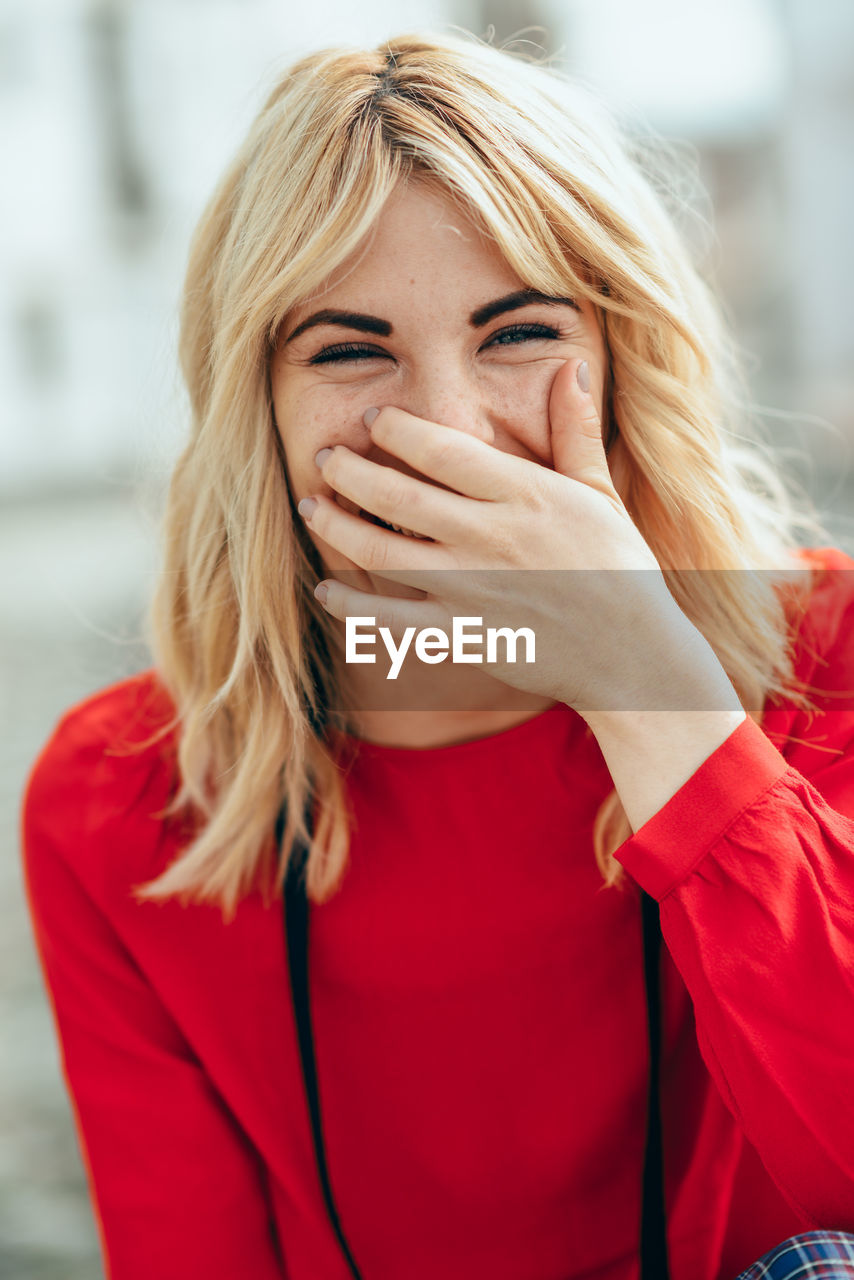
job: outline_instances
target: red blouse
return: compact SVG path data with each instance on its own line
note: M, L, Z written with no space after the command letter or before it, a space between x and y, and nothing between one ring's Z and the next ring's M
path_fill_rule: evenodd
M310 980L320 1094L331 1180L345 1233L366 1280L636 1280L648 1058L639 903L633 879L661 903L664 1042L662 1093L666 1205L673 1280L727 1280L786 1235L810 1226L854 1227L854 562L827 548L811 556L832 571L820 574L798 639L798 675L825 689L818 717L780 707L739 726L665 806L619 849L629 889L604 890L591 850L591 822L611 782L595 739L577 714L561 705L496 736L427 751L362 744L348 782L356 822L349 869L339 894L311 911ZM147 673L98 694L66 714L35 765L24 807L24 839L30 904L110 1275L115 1280L345 1280L347 1273L325 1213L313 1152L289 994L281 905L250 894L227 925L215 907L135 903L130 887L153 878L177 855L186 836L161 814L174 784L174 740L147 741L172 710L154 674Z

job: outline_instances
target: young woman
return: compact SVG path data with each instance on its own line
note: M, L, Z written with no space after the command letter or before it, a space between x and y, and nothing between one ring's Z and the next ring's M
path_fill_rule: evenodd
M324 51L295 65L271 95L203 218L192 251L183 312L182 355L194 426L170 488L166 559L155 604L156 669L99 694L65 716L36 765L25 805L25 849L32 910L109 1268L113 1280L487 1277L491 1280L727 1280L785 1239L761 1275L854 1275L854 1016L854 561L832 547L798 551L800 526L769 466L747 442L719 319L652 187L591 101L552 74L472 41L404 37L375 52ZM477 656L472 622L498 637Z

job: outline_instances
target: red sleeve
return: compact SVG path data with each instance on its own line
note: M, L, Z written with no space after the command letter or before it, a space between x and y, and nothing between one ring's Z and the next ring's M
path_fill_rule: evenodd
M269 1225L265 1188L256 1155L221 1101L177 1027L135 963L87 885L93 850L94 806L120 803L121 797L99 795L98 768L105 748L80 744L79 720L65 722L45 749L31 777L24 805L24 848L27 889L34 930L60 1042L62 1058L109 1277L113 1280L178 1280L204 1275L207 1280L229 1280L245 1275L257 1280L281 1280L283 1275Z
M826 690L819 715L772 710L762 728L749 718L709 757L674 797L622 846L616 856L637 882L660 902L663 938L693 999L700 1050L721 1093L777 1184L797 1209L819 1227L854 1230L854 571L852 561L818 594L804 669ZM769 740L770 724L784 729L778 747Z

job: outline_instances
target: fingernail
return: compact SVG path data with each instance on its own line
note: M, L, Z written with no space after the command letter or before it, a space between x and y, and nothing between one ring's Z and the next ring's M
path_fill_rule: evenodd
M309 520L316 510L318 503L316 499L311 497L301 499L297 508L299 513L304 519Z
M332 448L322 448L316 455L314 460L317 467L321 469L325 462L332 454Z
M369 426L373 423L379 412L379 408L375 407L370 407L363 413L363 422Z
M589 366L587 361L582 361L578 367L577 372L577 380L579 387L585 394L589 392L590 388L590 379Z
M325 605L328 597L328 585L324 582L319 582L314 591L314 597L323 605Z

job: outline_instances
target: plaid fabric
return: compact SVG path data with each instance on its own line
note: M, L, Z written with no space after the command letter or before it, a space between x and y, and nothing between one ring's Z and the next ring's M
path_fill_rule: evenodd
M835 1231L811 1231L791 1237L770 1251L738 1276L736 1280L854 1280L854 1235Z

